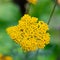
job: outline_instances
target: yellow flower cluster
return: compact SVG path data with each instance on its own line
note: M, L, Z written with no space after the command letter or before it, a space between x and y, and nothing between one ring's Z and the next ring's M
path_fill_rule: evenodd
M23 50L28 51L35 51L35 50L44 48L47 43L48 45L50 41L50 37L49 33L46 32L49 30L49 29L47 24L42 21L38 21L38 18L29 16L30 15L26 14L20 19L22 20L19 20L19 24L16 26L14 26L7 28L7 31L11 38L16 42L18 42L16 43L21 45L19 46L21 46Z
M34 6L37 2L37 0L27 0L28 2L34 4Z
M8 56L6 56L4 60L13 60L12 57Z
M1 53L0 56L0 60L13 60L12 57L8 56L3 56Z

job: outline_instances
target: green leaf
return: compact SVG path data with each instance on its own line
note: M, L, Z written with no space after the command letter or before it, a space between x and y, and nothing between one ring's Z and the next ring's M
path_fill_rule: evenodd
M4 21L2 22L6 21L4 22L9 21L14 21L18 20L21 16L21 14L19 10L18 6L14 5L16 4L10 3L6 3L8 4L0 4L0 21Z

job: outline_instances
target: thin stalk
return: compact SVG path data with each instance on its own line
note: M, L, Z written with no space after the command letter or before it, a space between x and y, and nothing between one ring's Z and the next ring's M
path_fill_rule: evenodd
M26 12L24 13L28 14L30 9L30 4L27 3L26 7L27 5L26 10Z
M51 13L48 21L48 26L50 22L54 12L57 4L55 2L53 9Z
M23 60L28 60L29 56L29 52L25 52L23 51L24 56Z
M39 50L37 50L35 56L35 60L37 60L37 55L38 57Z

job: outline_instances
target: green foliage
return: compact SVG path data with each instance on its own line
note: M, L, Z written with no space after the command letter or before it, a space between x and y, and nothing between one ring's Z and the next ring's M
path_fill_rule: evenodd
M20 14L18 6L14 5L16 4L10 3L6 3L8 4L0 4L0 21L6 21L4 22L8 21L12 21L17 20L20 18L21 14Z

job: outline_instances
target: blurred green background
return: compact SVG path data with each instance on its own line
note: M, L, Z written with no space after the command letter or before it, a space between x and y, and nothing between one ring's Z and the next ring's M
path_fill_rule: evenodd
M20 11L21 8L16 4L14 4L12 0L0 0L0 54L12 56L13 58L13 60L23 60L25 56L22 50L19 45L14 42L9 36L6 31L6 27L7 29L10 25L11 26L17 25L19 19L21 18L22 14L21 9ZM60 60L60 6L57 5L54 13L50 23L49 26L50 30L49 31L51 36L50 43L50 44L46 46L43 50L39 50L37 58L37 60ZM35 16L36 17L40 19L38 20L42 20L46 22L47 23L49 19L50 14L53 8L55 2L53 1L55 0L38 0L38 3L35 5L30 5L30 8L29 13L31 16ZM29 59L27 60L34 60L35 54L35 52L33 52L29 54Z

